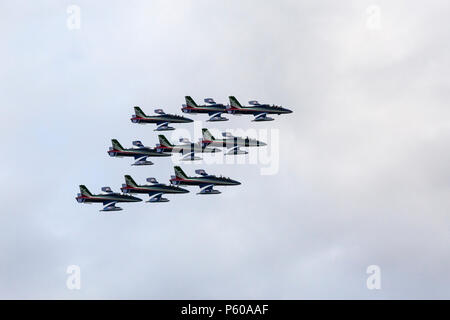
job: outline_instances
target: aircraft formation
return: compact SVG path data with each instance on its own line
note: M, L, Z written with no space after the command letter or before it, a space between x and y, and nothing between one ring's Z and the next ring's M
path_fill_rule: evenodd
M179 186L197 186L201 189L197 194L203 195L208 194L221 194L219 190L213 188L217 186L228 186L241 185L239 181L225 177L208 174L202 169L195 170L196 176L189 176L178 166L174 166L175 175L170 177L169 184L159 183L154 177L147 178L148 184L139 184L129 175L124 176L125 183L121 186L121 193L112 191L110 187L101 188L102 194L92 194L85 185L79 185L80 191L75 199L80 203L103 203L103 211L119 211L123 209L115 205L119 203L139 202L143 200L131 194L147 194L149 198L148 202L152 203L169 201L163 194L182 194L190 191ZM206 153L219 153L224 147L224 155L230 155L247 154L248 152L242 148L267 146L264 142L246 137L236 137L227 132L222 132L222 138L218 139L213 136L207 128L202 128L202 138L196 144L184 138L179 139L180 144L172 143L162 134L158 135L159 144L152 147L144 146L141 141L132 141L134 147L124 148L116 138L111 140L112 145L107 152L110 157L127 157L135 159L131 166L153 165L153 162L147 159L154 157L169 157L173 154L181 154L183 161L202 160L197 154ZM211 98L204 99L205 105L197 105L189 95L185 97L186 104L182 104L182 112L192 114L209 114L209 122L230 120L222 114L243 115L254 115L253 121L270 121L275 120L267 115L292 113L292 111L284 107L266 104L261 104L254 100L248 102L249 106L242 106L234 96L229 97L229 105L217 103ZM156 124L154 131L164 131L175 130L170 124L190 123L194 120L174 114L167 114L161 109L156 109L154 115L146 115L140 107L135 106L133 115L130 119L132 123L143 124Z

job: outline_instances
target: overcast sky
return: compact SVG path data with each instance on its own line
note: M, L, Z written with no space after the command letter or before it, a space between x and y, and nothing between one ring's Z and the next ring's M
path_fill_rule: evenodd
M450 298L450 169L450 90L449 1L323 1L183 1L39 1L13 1L0 3L0 27L2 35L0 99L2 144L0 238L0 298L112 299L216 298L231 299L349 299ZM166 133L174 141L178 133L204 126L221 131L228 129L263 129L277 134L266 150L279 150L275 174L261 175L262 164L182 164L188 175L200 168L241 181L241 186L222 187L220 195L198 196L193 186L189 194L167 196L171 202L156 204L143 203L119 205L125 210L117 213L100 213L101 204L86 205L75 202L79 184L85 184L93 193L108 185L117 192L126 173L142 184L148 176L167 183L174 170L171 159L157 159L154 166L130 167L132 160L110 158L106 152L113 137L127 147L137 138L150 147L158 141L152 125L138 126L129 121L134 104L151 114L158 106L171 113L179 113L186 94L199 101L208 96L226 104L229 94L244 102L255 99L288 107L295 111L266 123L251 122L252 116L232 117L229 122L176 125L183 130ZM81 269L81 290L68 290L66 267L77 264ZM382 290L367 290L368 265L380 266ZM73 3L81 8L81 29L67 28L67 7ZM194 115L194 120L207 120L205 115Z

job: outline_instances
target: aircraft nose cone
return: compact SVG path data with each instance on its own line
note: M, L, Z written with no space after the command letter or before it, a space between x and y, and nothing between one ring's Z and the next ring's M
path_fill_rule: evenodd
M288 114L294 112L292 110L286 109L285 108L285 113L287 113Z
M259 146L266 146L267 144L267 143L259 141Z
M185 118L186 122L186 123L190 123L194 121L193 120L188 118Z
M141 202L143 200L141 198L133 197L132 196L133 201L137 202Z
M180 187L180 192L183 193L189 193L189 190L181 188Z
M239 181L233 180L232 181L232 185L241 185L241 183Z

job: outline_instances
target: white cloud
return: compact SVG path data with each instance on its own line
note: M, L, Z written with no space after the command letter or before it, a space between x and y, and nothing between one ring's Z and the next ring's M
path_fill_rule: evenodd
M1 284L0 297L10 298L448 298L450 256L448 252L448 137L448 47L444 42L448 32L440 2L432 2L425 10L419 2L381 2L382 28L378 31L365 29L365 6L358 1L301 4L294 0L263 4L253 1L231 3L187 2L134 2L133 6L95 4L80 1L82 29L70 32L65 26L65 5L3 5L1 27L6 31L7 49L0 56L5 66L1 82L4 148L9 151L2 159L2 213L0 220ZM123 205L124 211L113 215L98 214L98 206L79 205L75 200L78 184L86 184L93 192L107 184L117 190L125 174L131 174L140 182L150 175L165 183L172 173L171 162L157 159L154 167L134 168L127 159L112 159L105 154L112 137L127 145L137 138L149 146L158 142L152 126L135 126L128 121L134 105L141 105L145 111L160 107L170 112L178 112L186 93L199 100L209 95L222 103L232 94L244 101L253 99L292 107L296 112L259 125L250 121L250 117L232 117L215 128L278 128L280 132L280 172L274 176L261 176L258 166L210 165L206 171L226 175L244 182L241 186L224 188L222 195L207 197L196 196L193 187L190 194L169 197L171 202L162 205L138 204ZM383 289L377 293L366 289L366 267L372 264L381 266ZM75 292L66 290L66 266L73 264L81 266L82 290ZM189 174L200 166L185 166Z

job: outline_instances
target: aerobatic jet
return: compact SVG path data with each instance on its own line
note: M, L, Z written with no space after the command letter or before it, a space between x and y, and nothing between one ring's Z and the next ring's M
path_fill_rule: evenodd
M158 135L159 143L156 147L157 150L163 153L180 153L184 155L181 160L186 161L191 160L200 160L202 159L194 154L199 153L212 153L221 152L221 150L217 148L204 147L199 143L193 143L188 140L189 139L181 138L180 141L183 144L175 145L169 142L167 138L163 135Z
M133 166L148 165L153 165L153 162L147 160L147 157L171 157L170 153L166 153L162 152L162 149L152 148L144 146L140 141L133 141L133 145L138 148L123 148L121 144L115 139L112 139L112 145L107 152L112 157L133 157L136 161L132 164Z
M228 149L225 155L238 154L247 154L248 152L239 148L240 147L253 147L266 146L266 143L262 142L258 140L249 138L235 137L228 132L222 132L223 139L217 139L210 133L208 129L204 128L203 127L202 132L203 138L201 142L204 147L208 146L213 147L223 147Z
M164 194L176 194L187 193L190 191L173 185L168 185L160 183L154 178L147 178L147 181L152 184L138 185L130 175L125 175L125 184L123 184L121 189L123 193L135 193L148 194L150 198L147 202L153 203L156 202L168 202L168 199L161 196Z
M175 176L171 176L170 182L175 185L200 186L200 192L196 194L217 194L222 193L219 191L212 188L215 186L227 186L240 185L241 183L235 180L229 178L221 177L223 176L218 177L214 175L208 175L203 169L195 170L196 174L201 175L196 177L191 177L187 176L184 172L179 166L174 166Z
M285 114L292 113L292 111L286 108L279 106L272 105L266 104L261 104L255 100L249 101L249 106L242 106L237 99L233 96L229 96L230 105L227 108L227 112L231 114L239 115L244 114L250 114L255 116L254 121L271 121L275 119L266 116L269 114Z
M95 195L90 192L85 185L80 185L80 192L75 199L80 203L102 203L104 207L101 211L119 211L123 209L114 205L118 203L138 202L142 201L142 199L129 195L122 194L113 192L110 187L104 187L101 189L104 193Z
M227 112L226 106L222 104L216 103L213 98L208 98L204 99L205 105L197 105L195 101L189 96L185 96L186 105L184 103L181 109L183 113L207 113L210 117L208 121L226 121L230 119L221 116L222 114Z
M157 124L157 128L153 131L163 131L174 130L175 128L169 126L169 123L188 123L193 122L193 120L182 116L171 114L167 114L161 109L156 109L155 111L156 115L152 115L150 116L145 114L140 107L136 106L134 107L135 113L131 118L131 122L141 124L153 123Z

